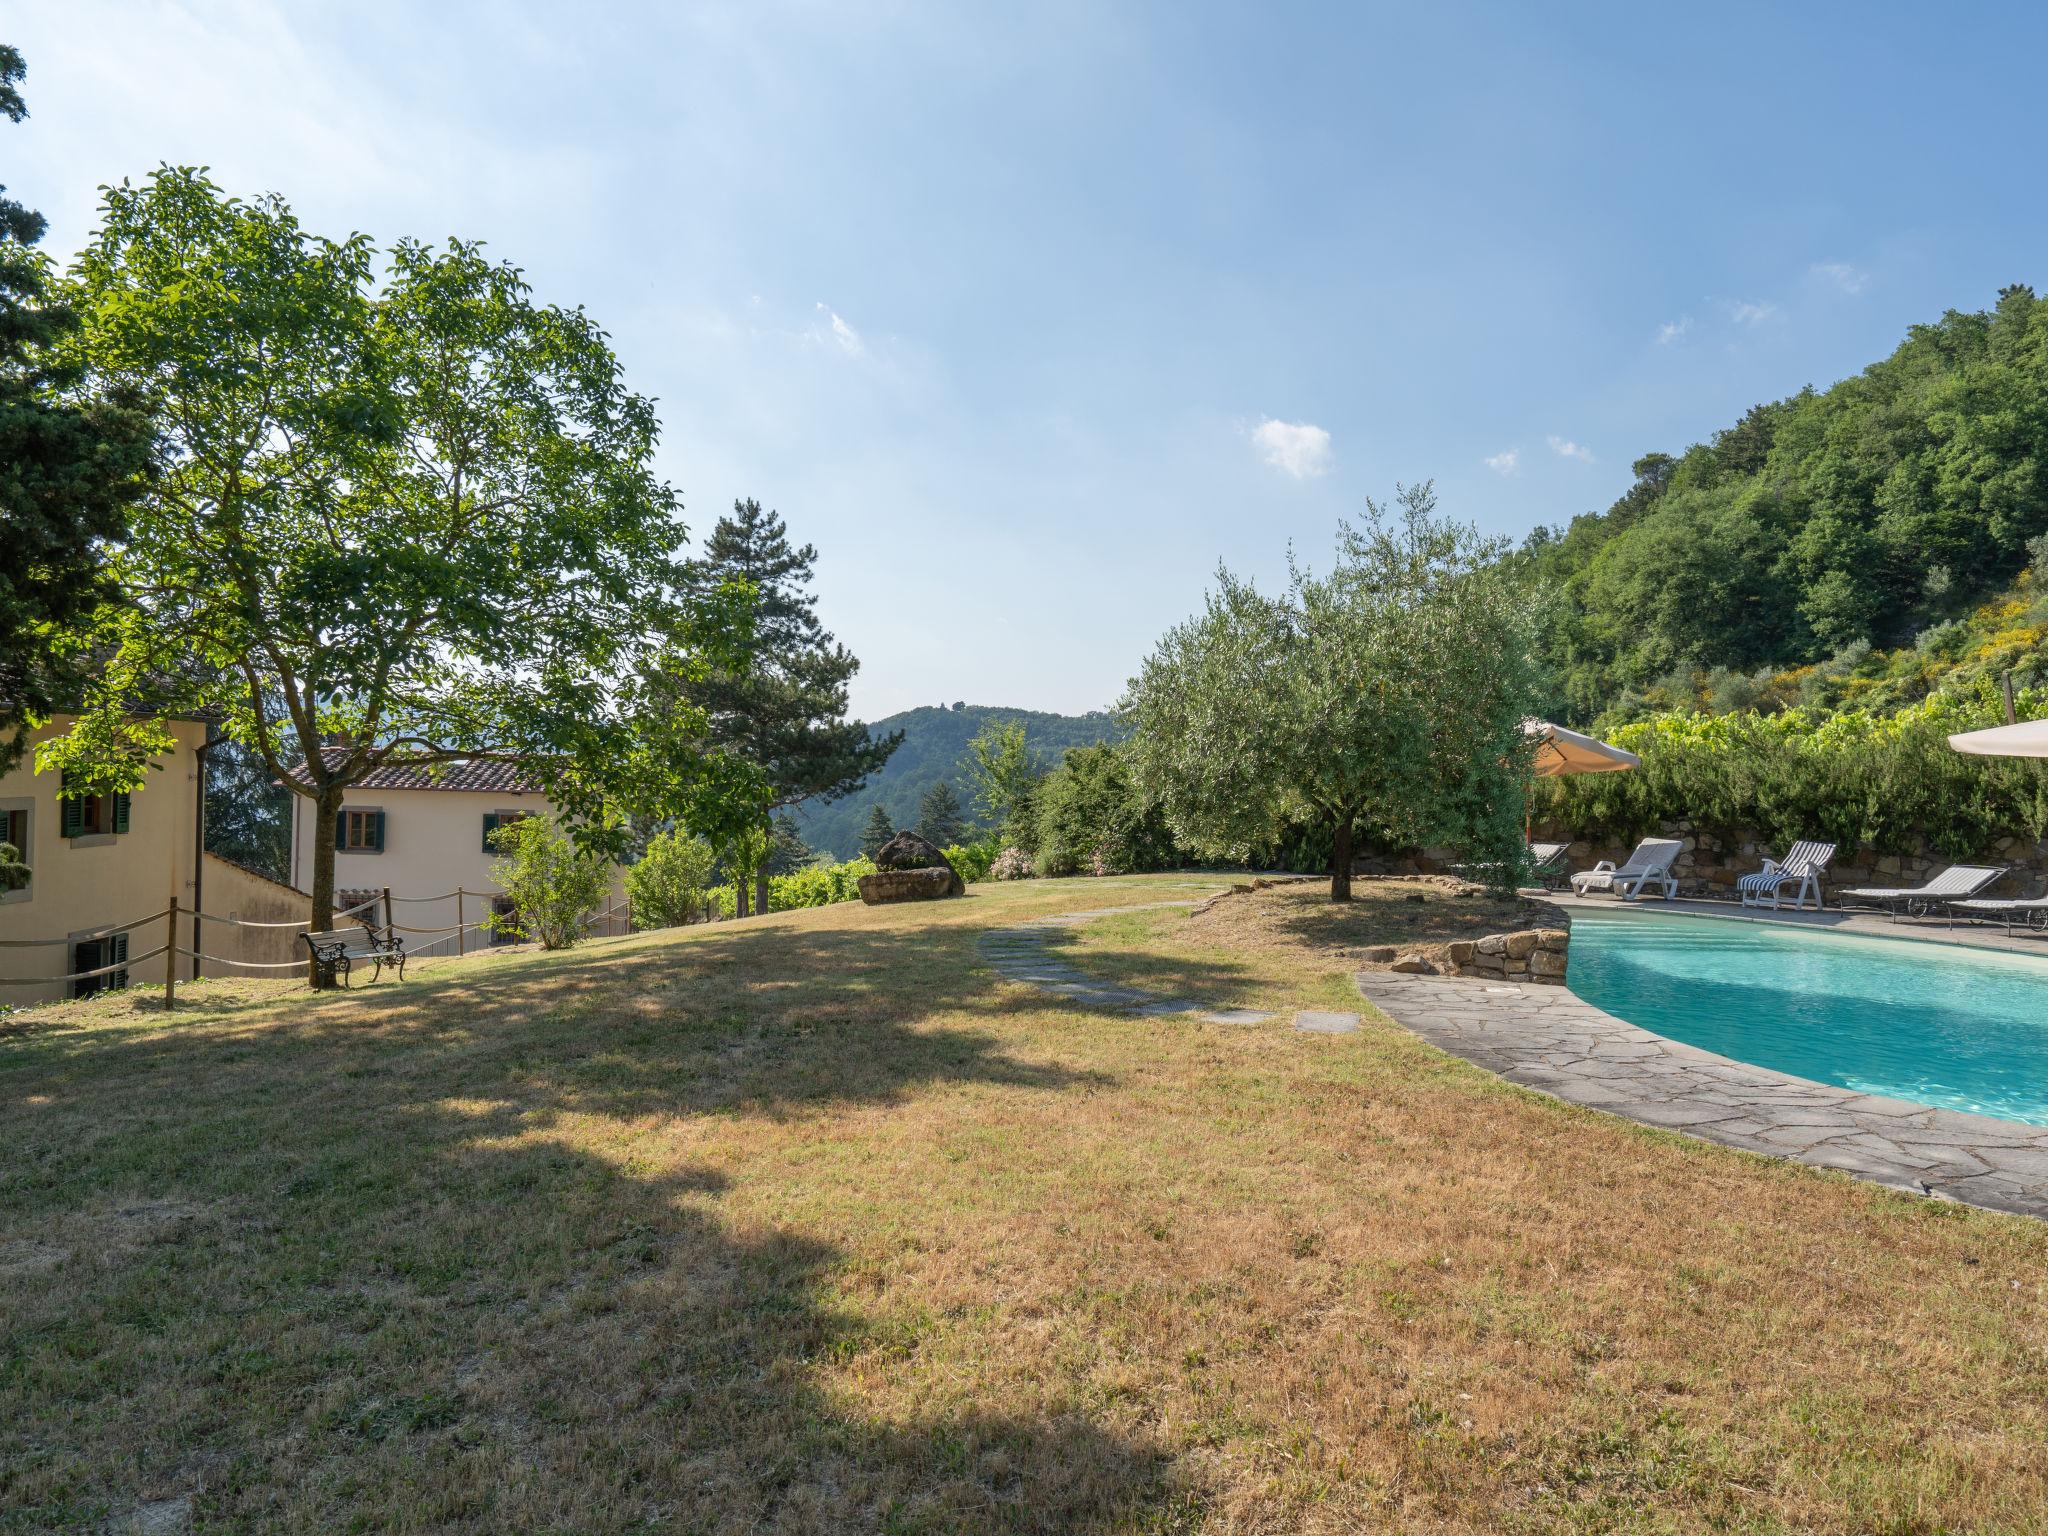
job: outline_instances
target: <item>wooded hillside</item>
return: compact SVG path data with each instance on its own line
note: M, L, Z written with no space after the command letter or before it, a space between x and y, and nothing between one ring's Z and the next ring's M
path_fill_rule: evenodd
M1952 312L1914 330L1891 356L1833 387L1754 407L1738 422L1678 456L1652 452L1635 463L1636 484L1607 510L1531 535L1519 557L1551 582L1557 600L1546 630L1553 716L1584 722L1691 704L1743 707L1745 693L1794 668L1840 677L1873 670L1872 653L1942 638L1942 627L1970 619L2048 553L2048 301L2015 285L1988 312Z
M972 738L991 722L1022 721L1029 744L1045 769L1056 765L1067 748L1118 739L1121 734L1114 718L1102 712L1073 716L1011 708L958 704L919 707L871 724L869 730L878 737L900 729L905 738L881 771L860 792L828 805L809 804L800 809L798 820L804 839L814 848L845 859L859 852L860 834L873 804L880 803L897 829L914 824L920 796L941 780L951 784L971 817L974 797L960 767Z

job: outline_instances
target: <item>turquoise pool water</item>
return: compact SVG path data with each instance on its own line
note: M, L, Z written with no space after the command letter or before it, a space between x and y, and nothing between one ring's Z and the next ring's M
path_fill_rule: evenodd
M1712 918L1574 911L1567 985L1584 1000L1642 1028L1728 1057L1860 1091L2037 1124L2048 1124L2048 959Z

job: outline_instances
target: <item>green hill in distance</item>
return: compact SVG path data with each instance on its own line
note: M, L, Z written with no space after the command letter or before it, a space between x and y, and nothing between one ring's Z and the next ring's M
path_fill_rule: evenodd
M920 797L937 782L951 782L967 815L974 815L973 795L961 765L971 740L990 722L1021 721L1029 744L1045 768L1055 766L1068 748L1118 739L1122 733L1114 717L1103 711L1074 716L1012 708L956 703L950 706L922 706L869 724L872 735L881 736L900 730L905 738L883 769L855 794L829 804L807 803L794 813L803 837L815 849L841 859L855 856L872 805L880 802L898 830L914 824Z
M941 779L951 783L966 816L973 817L976 802L960 762L967 757L967 745L992 721L1023 721L1025 738L1043 768L1053 768L1067 750L1123 737L1114 717L1100 711L1086 715L1051 715L1035 709L1002 709L996 705L926 705L867 725L872 736L903 732L903 743L861 790L829 805L801 805L794 813L806 843L836 858L851 858L860 851L860 830L868 821L868 807L880 803L897 829L916 824L920 797Z

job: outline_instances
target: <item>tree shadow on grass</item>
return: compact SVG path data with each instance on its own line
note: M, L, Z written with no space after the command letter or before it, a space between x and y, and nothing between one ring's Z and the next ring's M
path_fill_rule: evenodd
M1429 891L1421 902L1378 895L1341 903L1290 898L1282 911L1266 910L1256 922L1305 946L1335 950L1386 944L1435 944L1519 929L1559 926L1563 922L1555 909L1531 898L1506 901L1489 897L1457 898Z
M1103 1085L1107 1077L1011 1057L989 1030L928 1022L934 1012L998 1017L1018 1011L963 962L975 934L762 930L673 945L631 945L333 997L305 997L266 1026L61 1033L14 1042L0 1062L0 1125L22 1156L0 1187L0 1212L56 1263L0 1273L0 1354L17 1365L0 1403L0 1509L0 1531L86 1525L149 1500L190 1496L199 1522L302 1529L837 1531L1088 1531L1194 1520L1164 1452L1056 1389L958 1379L982 1354L925 1365L938 1319L830 1240L722 1214L729 1174L608 1146L644 1117L806 1113L841 1104L886 1104L926 1083L976 1083L1035 1093ZM156 1213L142 1237L117 1235L138 1201ZM1008 1414L987 1407L1007 1389L1038 1405ZM956 1411L917 1406L950 1395L973 1405Z
M1046 947L1046 956L1056 963L1073 967L1089 981L1146 992L1161 1000L1192 1002L1206 1008L1226 1008L1246 1004L1271 988L1271 983L1242 962L1225 958L1160 953L1105 944L1085 944L1077 934L1057 933Z

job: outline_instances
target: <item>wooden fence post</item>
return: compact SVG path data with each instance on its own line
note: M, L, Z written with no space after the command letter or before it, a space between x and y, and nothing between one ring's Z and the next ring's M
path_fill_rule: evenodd
M394 925L392 891L390 887L383 887L382 892L383 906L387 936L391 931Z
M178 958L176 941L177 937L179 906L178 898L174 893L170 899L170 904L167 916L167 941L165 958L164 1008L168 1014L175 1006L176 971ZM195 931L194 949L197 948L197 922L196 917L192 925Z
M466 937L464 891L459 885L455 892L459 957L466 955Z

